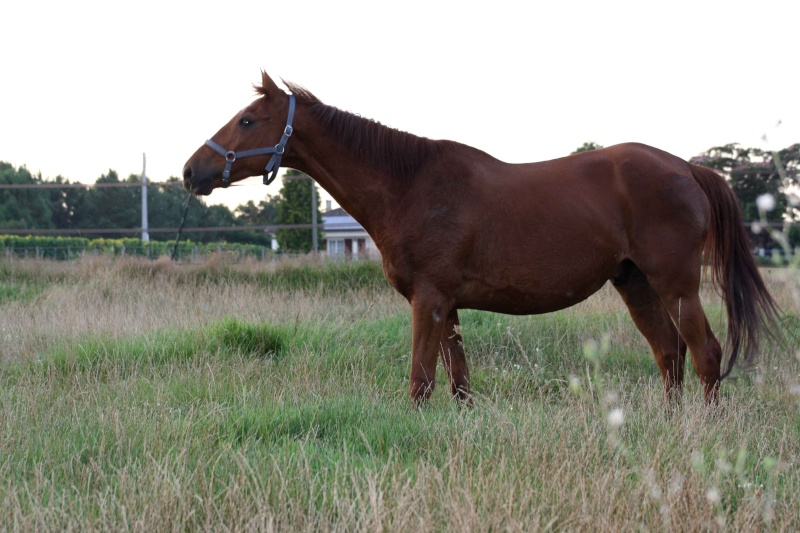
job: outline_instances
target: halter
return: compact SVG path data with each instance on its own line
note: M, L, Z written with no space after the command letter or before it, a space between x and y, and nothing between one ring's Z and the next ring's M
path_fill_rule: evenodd
M271 184L274 180L280 167L281 159L285 150L285 146L293 132L293 119L295 108L295 96L289 93L289 107L287 121L284 131L278 143L274 147L269 147L245 150L237 152L230 150L226 150L217 143L210 139L205 141L205 144L221 155L225 157L226 163L222 176L222 187L227 188L230 184L230 176L232 163L239 158L261 155L272 154L265 168L265 172L263 176L263 183L267 185Z

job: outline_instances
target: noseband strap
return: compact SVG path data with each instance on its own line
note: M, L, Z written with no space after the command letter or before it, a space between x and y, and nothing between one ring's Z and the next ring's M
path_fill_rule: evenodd
M281 160L285 150L286 145L293 132L293 120L296 103L294 94L289 94L289 106L287 122L282 135L279 141L275 146L238 151L227 150L211 139L205 141L205 144L224 157L226 161L222 176L222 184L223 188L227 188L230 184L230 178L232 163L238 159L252 156L272 154L265 168L265 172L263 176L263 183L267 185L271 184L274 180L281 165Z

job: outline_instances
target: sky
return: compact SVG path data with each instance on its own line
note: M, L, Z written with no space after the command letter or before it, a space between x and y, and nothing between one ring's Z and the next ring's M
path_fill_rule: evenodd
M565 156L588 140L607 146L628 140L647 143L687 159L713 146L736 142L749 146L778 149L800 141L800 83L798 79L800 2L787 0L731 1L518 1L465 2L407 0L402 2L229 0L223 2L119 1L112 2L15 0L0 4L0 160L45 176L91 183L112 168L123 177L142 171L142 153L147 153L147 178L157 181L181 175L184 161L254 96L252 85L260 81L260 71L303 85L327 103L418 135L467 143L508 162L529 162ZM253 185L216 191L205 201L233 206L279 192L279 183L265 190L258 177L247 181Z

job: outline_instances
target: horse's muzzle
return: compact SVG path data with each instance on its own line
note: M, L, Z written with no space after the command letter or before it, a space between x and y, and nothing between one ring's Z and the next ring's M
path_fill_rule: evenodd
M213 180L204 180L195 174L190 164L188 164L184 167L183 174L183 187L188 192L197 195L207 195L211 193L213 189Z

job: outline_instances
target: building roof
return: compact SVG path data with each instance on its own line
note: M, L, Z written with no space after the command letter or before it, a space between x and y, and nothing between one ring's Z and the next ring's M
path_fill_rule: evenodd
M328 216L349 216L343 208L340 207L335 209L331 209L323 213L323 218L327 217Z
M322 214L323 231L329 233L339 231L365 231L361 225L341 208L337 208L326 212Z

